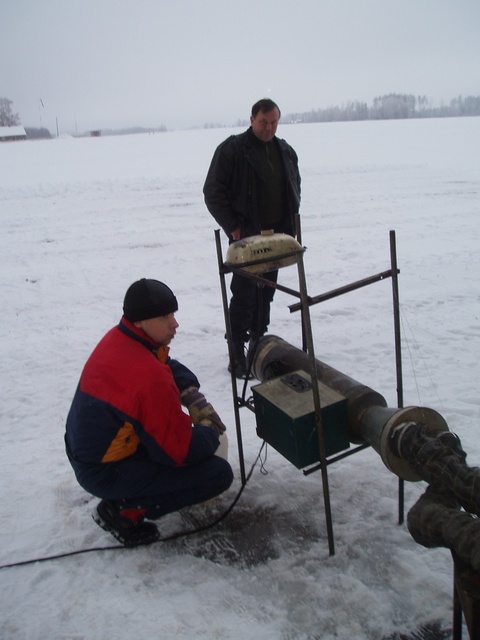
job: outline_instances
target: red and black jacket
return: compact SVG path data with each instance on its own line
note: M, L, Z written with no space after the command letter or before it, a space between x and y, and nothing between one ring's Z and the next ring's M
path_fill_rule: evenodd
M120 324L109 331L95 348L85 365L67 418L65 439L68 456L73 466L93 466L119 462L137 454L139 449L154 461L170 466L182 466L196 463L213 455L219 444L218 438L210 428L201 425L193 426L190 417L181 407L180 391L189 386L200 386L195 375L181 363L168 357L168 347L160 347L151 342L147 335L123 317Z

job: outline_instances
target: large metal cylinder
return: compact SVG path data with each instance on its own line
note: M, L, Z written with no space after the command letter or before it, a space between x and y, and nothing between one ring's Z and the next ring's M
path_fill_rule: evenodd
M350 442L359 444L366 442L359 429L363 412L371 406L386 407L387 403L381 394L349 377L330 366L316 359L315 361L318 380L345 397L348 402L348 434ZM298 348L293 346L281 338L273 335L268 335L260 339L253 359L252 370L256 378L261 381L265 381L298 369L310 372L310 361L307 353Z
M376 450L389 470L405 480L418 481L422 479L405 460L399 457L392 441L393 434L403 427L416 423L424 425L431 434L449 430L442 416L432 409L416 407L396 408L388 408L385 398L381 394L315 358L315 367L318 380L328 387L340 393L347 401L347 424L349 442L357 444L368 443ZM276 336L270 335L260 339L253 357L252 370L256 378L262 382L298 370L310 371L310 359L307 353Z

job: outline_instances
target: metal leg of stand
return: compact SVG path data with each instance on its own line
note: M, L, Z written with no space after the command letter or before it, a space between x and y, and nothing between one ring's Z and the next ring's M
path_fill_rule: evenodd
M452 640L462 640L462 609L459 595L457 589L455 581L455 566L454 568L453 595L453 633Z
M401 347L400 315L399 310L399 297L398 274L395 231L390 231L390 248L391 270L392 284L393 306L395 345L396 367L397 401L397 407L403 408L403 375L402 370ZM404 519L404 480L399 477L398 488L398 523L403 525Z
M398 480L398 524L400 525L404 523L404 481L401 477Z
M306 281L304 269L303 258L300 258L298 265L298 270L300 286L300 291L302 307L302 317L303 333L309 358L310 368L310 373L312 382L317 434L318 438L322 479L324 503L328 540L330 555L334 555L335 551L334 546L334 538L329 488L327 468L326 451L324 440L321 412L321 405L318 384L318 379L316 367L309 307L306 285Z
M220 234L220 230L215 230L215 236L222 298L227 340L230 363L233 363L233 344L231 332L230 320L228 310L228 301L221 247ZM237 383L232 365L231 377L232 391L234 410L234 416L235 420L240 471L242 486L246 485L246 477L242 435L241 430Z

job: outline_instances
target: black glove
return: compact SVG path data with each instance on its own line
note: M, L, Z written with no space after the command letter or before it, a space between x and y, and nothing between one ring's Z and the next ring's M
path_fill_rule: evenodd
M182 403L187 409L194 425L201 425L208 426L214 430L219 435L226 431L226 428L211 404L206 399L204 395L195 387L191 386L181 392L180 396Z

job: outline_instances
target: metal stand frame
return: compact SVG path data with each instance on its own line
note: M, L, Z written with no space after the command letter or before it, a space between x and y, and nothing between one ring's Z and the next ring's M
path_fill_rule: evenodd
M452 551L453 567L453 640L462 640L462 633L463 621L465 621L470 640L480 640L480 617L478 613L480 609L480 573L473 570L472 567L460 559L454 551Z
M391 277L392 283L396 364L397 398L399 407L403 407L403 390L398 286L398 273L396 251L395 232L390 230L390 248L391 268L383 272L315 297L308 296L302 254L297 262L299 285L298 292L245 271L240 268L227 266L223 261L220 237L220 230L215 230L215 237L226 332L231 368L231 380L234 405L234 411L239 457L239 462L242 486L246 483L246 479L240 416L240 408L245 407L255 411L251 401L247 401L238 394L237 380L234 374L232 337L228 307L227 289L224 276L228 273L234 273L254 280L261 286L271 286L295 297L299 298L299 302L288 307L291 313L301 310L303 349L309 356L310 369L309 373L312 381L316 428L318 438L320 463L302 473L306 475L321 469L328 542L330 556L335 554L333 527L327 467L333 463L366 448L371 445L362 444L340 454L327 459L321 417L321 400L319 394L310 313L311 306ZM399 478L399 524L404 521L404 481ZM249 382L245 381L244 390Z

